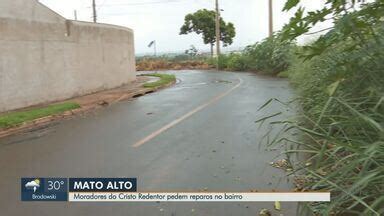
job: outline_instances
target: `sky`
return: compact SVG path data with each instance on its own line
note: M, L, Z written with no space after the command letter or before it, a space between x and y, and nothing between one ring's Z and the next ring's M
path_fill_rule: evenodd
M213 10L215 5L215 0L96 0L97 4L98 22L119 25L128 27L134 30L135 36L135 43L136 55L149 54L153 52L153 48L147 46L151 41L156 40L157 44L157 49L159 53L166 53L183 52L192 45L202 52L209 51L209 45L204 44L200 35L193 34L185 35L179 35L180 28L183 24L185 15L204 8ZM222 11L222 16L225 21L234 23L237 34L232 45L227 48L227 50L237 50L261 40L268 36L268 0L219 0ZM41 0L39 1L49 7L68 19L74 19L74 11L77 11L78 20L85 21L92 21L92 0ZM281 12L286 0L274 0L274 30L280 30L284 24L288 22L293 12ZM324 0L303 0L302 5L311 10L320 8L324 4ZM309 39L304 37L304 41Z

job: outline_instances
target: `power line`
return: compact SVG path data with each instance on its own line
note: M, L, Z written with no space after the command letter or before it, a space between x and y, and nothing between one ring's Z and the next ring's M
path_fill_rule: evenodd
M105 5L106 1L107 0L104 0L101 4L96 7L98 8L103 7Z
M104 4L108 1L104 0L104 1L102 4L96 5L96 0L92 0L93 2L92 6L93 14L92 19L93 17L94 22L97 22L97 18L99 13L97 10L104 7L112 7L131 6L152 5L155 4L162 4L177 3L188 2L185 0L175 0L157 1L148 2L136 3L131 3L113 4ZM101 13L104 15L124 15L127 13L109 14ZM85 8L90 8L89 6Z
M135 6L146 5L157 4L161 4L176 3L185 2L187 1L179 0L169 0L165 1L158 1L150 2L134 3L130 3L114 4L105 4L98 7L113 7L120 6L118 7L123 6Z

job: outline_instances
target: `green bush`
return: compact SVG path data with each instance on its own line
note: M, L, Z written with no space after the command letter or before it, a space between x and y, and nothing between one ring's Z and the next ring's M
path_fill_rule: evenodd
M233 53L229 54L227 59L226 68L227 68L231 70L238 71L243 71L248 70L248 59L243 54L239 53Z
M226 55L220 56L219 61L219 67L223 69L239 71L256 71L264 74L275 75L283 71L287 70L290 60L290 56L294 47L293 43L282 41L278 35L276 36L270 37L261 42L247 47L240 53L233 53Z
M204 62L209 65L213 67L216 67L217 65L217 58L210 57L205 59L204 58Z
M216 64L218 64L218 67L221 69L231 69L227 67L229 59L229 56L227 55L220 55L218 59L216 60Z
M259 43L249 46L245 49L244 54L248 60L249 65L248 66L250 70L254 70L258 71L262 73L274 75L278 74L280 72L287 70L289 63L290 56L293 46L291 43L282 41L278 36L273 36L275 37L270 37Z

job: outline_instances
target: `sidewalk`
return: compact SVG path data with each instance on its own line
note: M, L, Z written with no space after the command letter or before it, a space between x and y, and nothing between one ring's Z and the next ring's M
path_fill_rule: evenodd
M127 99L136 97L141 96L154 91L155 90L142 87L145 83L149 82L153 82L157 80L152 77L142 76L137 76L137 80L134 82L124 86L109 90L107 90L88 95L82 96L65 101L63 102L67 102L69 101L78 103L83 111L86 110L93 109L97 108L101 106L106 106Z
M142 96L146 94L152 93L160 89L170 86L175 83L164 86L157 88L144 88L143 84L150 82L154 82L158 80L158 78L151 77L147 76L141 76L137 76L137 80L131 83L114 89L108 90L103 91L58 102L53 103L55 104L67 102L73 102L78 103L81 107L77 109L64 112L64 113L59 114L36 119L32 121L23 123L19 126L10 128L0 128L0 138L8 136L19 133L27 132L37 128L44 127L54 122L66 119L69 119L75 116L85 114L92 111L102 108L121 101ZM49 105L45 104L40 107ZM38 108L38 106L34 108Z

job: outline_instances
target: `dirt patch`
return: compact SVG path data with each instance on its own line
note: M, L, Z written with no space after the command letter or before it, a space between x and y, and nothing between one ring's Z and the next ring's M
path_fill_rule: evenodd
M142 61L138 61L136 67L137 71L142 71L163 70L189 70L198 69L205 70L211 69L215 68L211 65L203 61L185 61L175 62L164 60L140 60Z

